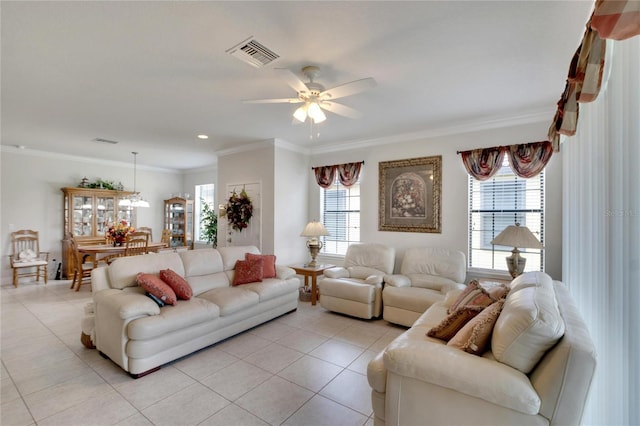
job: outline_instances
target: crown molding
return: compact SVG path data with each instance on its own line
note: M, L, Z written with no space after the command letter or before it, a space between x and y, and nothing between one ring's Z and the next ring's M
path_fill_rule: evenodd
M31 149L13 146L1 145L1 152L27 156L59 160L73 161L85 163L96 164L113 167L134 168L133 163L129 162L121 162L101 159L93 157L85 157ZM183 172L179 170L137 164L136 166L138 170L142 170L175 174L180 174Z
M553 117L553 113L550 114L549 110L545 109L507 117L501 116L489 117L481 119L467 121L459 124L447 125L432 128L417 132L400 134L378 138L340 142L339 144L335 144L312 147L309 154L320 154L337 152L356 149L368 148L375 146L401 142L439 137L492 129L506 127L542 122L546 121L551 122Z

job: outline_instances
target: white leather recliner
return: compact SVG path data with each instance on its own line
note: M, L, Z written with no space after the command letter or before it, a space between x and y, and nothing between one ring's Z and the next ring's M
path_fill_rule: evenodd
M343 267L332 268L324 272L325 278L319 283L320 299L320 305L329 310L365 319L381 316L382 302L381 297L384 275L393 273L395 258L395 249L381 244L364 243L350 245L345 256Z
M466 275L466 259L464 253L459 251L441 248L410 248L405 252L399 274L384 276L385 286L382 296L384 304L384 311L383 318L389 322L409 327L434 303L444 300L448 291L465 288L464 282Z

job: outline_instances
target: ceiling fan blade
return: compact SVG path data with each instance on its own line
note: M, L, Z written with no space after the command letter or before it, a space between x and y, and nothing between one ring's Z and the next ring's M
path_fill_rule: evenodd
M362 113L352 108L339 103L333 102L324 101L319 104L321 108L336 114L350 118L356 119L362 117Z
M328 99L335 99L352 95L366 90L375 87L377 83L372 77L362 79L343 84L327 90L319 94L320 98L326 97Z
M291 103L291 104L304 102L298 98L281 98L279 99L273 99L251 100L246 100L242 103L259 104L282 103Z
M309 90L304 82L288 69L284 68L275 68L275 70L284 81L297 92L308 92Z

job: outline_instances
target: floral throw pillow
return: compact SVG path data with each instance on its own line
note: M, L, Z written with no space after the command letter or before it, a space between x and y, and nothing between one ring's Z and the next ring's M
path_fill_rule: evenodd
M185 300L189 300L193 295L192 289L186 280L174 271L170 269L165 269L160 271L159 276L161 280L170 286L175 293L178 298Z
M479 355L485 352L489 345L492 335L492 331L504 304L504 299L499 300L483 310L483 311L468 322L464 326L452 339L448 341L447 345L455 347L472 354Z
M276 278L276 268L275 264L276 260L276 255L258 255L249 253L245 253L245 260L254 260L259 258L263 259L263 271L262 278Z
M177 299L176 295L172 288L158 277L154 275L150 274L138 273L136 280L139 285L146 291L154 296L166 304L173 305L176 303Z
M240 260L236 261L234 278L232 284L233 286L262 281L263 267L264 262L262 258L251 260Z
M485 308L482 306L465 306L454 311L442 320L441 323L431 329L427 332L427 336L436 338L447 341L454 337L465 325L469 321L481 312Z

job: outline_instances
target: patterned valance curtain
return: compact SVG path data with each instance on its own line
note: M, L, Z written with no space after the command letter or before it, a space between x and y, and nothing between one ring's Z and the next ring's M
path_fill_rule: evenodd
M505 153L507 153L510 166L513 172L518 176L522 178L530 178L535 176L541 172L547 164L552 156L553 150L552 144L548 141L530 143L479 149L457 152L461 155L464 167L471 176L480 181L488 180L499 170L502 165Z
M361 162L349 163L334 165L315 167L313 169L316 180L319 186L325 189L331 186L333 183L337 172L340 183L346 187L350 187L358 181L362 166L365 162Z
M500 168L502 164L504 155L504 151L503 147L496 147L492 148L478 149L460 152L463 163L468 173L476 179L482 181L490 179Z

